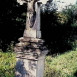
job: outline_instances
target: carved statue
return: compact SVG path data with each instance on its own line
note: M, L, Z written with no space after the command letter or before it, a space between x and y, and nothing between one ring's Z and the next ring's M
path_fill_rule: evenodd
M23 3L27 3L27 10L26 23L26 30L34 29L38 28L35 26L37 26L37 22L36 19L37 15L36 17L37 11L37 6L36 6L38 1L39 2L40 2L44 4L44 3L48 1L49 0L18 0L16 1L22 5Z
M21 6L23 3L27 3L27 10L26 23L26 29L28 30L33 28L36 18L36 14L35 5L38 0L17 0L19 4L20 2Z
M27 30L32 29L35 23L36 17L36 16L35 3L38 1L36 0L29 0L27 3L27 11L26 24L26 28Z

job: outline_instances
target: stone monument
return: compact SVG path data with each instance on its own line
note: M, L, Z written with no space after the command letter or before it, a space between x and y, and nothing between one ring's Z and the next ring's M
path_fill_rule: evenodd
M22 37L18 39L20 42L16 44L16 45L14 49L16 53L16 58L17 60L15 70L16 68L15 77L43 77L44 69L44 63L45 57L48 52L47 48L44 46L44 42L41 38L40 23L40 7L42 3L41 0L40 1L38 0L21 0L23 4L24 3L27 3L27 10L26 23L26 27L23 34L23 37Z

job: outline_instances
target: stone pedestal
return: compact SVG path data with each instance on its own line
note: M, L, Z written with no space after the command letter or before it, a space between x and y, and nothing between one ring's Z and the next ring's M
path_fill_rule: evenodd
M24 32L24 35L22 36L26 37L37 38L41 38L41 31L31 30L33 29L29 30L25 30Z
M43 45L44 41L40 39L34 38L30 37L32 38L28 37L23 37L19 38L20 43L16 44L15 50L17 57L16 55L17 61L16 66L16 70L15 74L16 72L16 77L43 77L44 67L44 63L45 57L48 52L46 47Z

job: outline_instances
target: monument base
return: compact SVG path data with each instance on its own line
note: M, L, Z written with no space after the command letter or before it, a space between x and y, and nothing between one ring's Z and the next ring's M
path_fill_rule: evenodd
M29 37L23 37L19 38L20 43L16 44L15 50L16 54L17 61L16 66L16 70L15 74L16 76L14 77L43 77L44 67L44 63L45 57L48 52L47 48L43 45L44 41L40 39Z
M31 30L33 29L29 30L25 30L24 32L24 35L22 36L26 37L37 38L41 38L41 31Z
M28 56L28 54L23 57L18 58L18 55L17 58L16 68L15 77L43 77L44 69L44 65L45 55L43 55L39 56L36 60L36 58L34 59L32 55L29 55L29 57L27 58L24 57Z

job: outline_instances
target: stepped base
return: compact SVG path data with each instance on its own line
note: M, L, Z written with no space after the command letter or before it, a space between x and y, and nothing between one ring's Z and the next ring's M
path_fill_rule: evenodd
M39 39L31 37L22 37L18 39L20 42L16 44L16 47L14 49L16 53L17 62L16 65L16 73L15 71L16 75L15 73L16 76L14 77L43 77L44 65L44 63L45 57L48 52L47 48L44 46L44 41L41 39Z
M20 57L26 58L26 56L24 57L24 55L28 55L29 57L29 55L33 55L33 57L39 57L42 53L43 55L45 51L46 53L47 49L43 44L45 42L41 39L33 38L26 37L22 37L18 39L20 42L21 43L17 43L15 48L14 49L17 54L17 57Z

